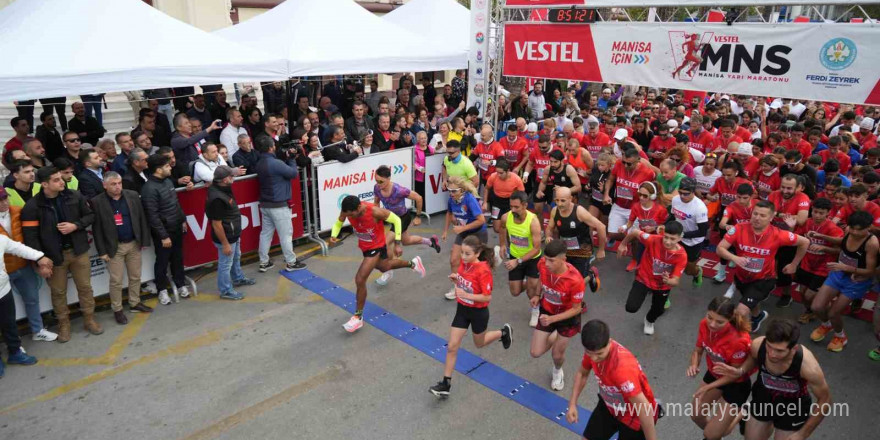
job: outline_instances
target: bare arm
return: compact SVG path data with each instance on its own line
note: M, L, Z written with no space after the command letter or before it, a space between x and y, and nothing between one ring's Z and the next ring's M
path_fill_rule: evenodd
M591 214L590 214L588 210L578 205L577 210L577 214L579 219L591 227L591 229L597 231L598 239L598 248L596 258L599 260L603 259L605 255L605 249L607 241L606 230L605 225L597 218Z
M576 196L580 191L582 186L580 180L580 178L577 173L574 167L570 165L566 165L566 173L569 178L572 182L571 193Z
M812 411L809 418L801 429L797 431L801 438L806 438L810 436L822 421L824 418L824 413L832 401L830 388L825 379L824 374L813 354L807 349L803 347L804 357L804 361L801 368L801 376L806 380L810 390L816 398L816 407L820 410L816 411Z
M416 216L420 216L422 212L423 206L423 199L420 194L412 190L407 198L414 201L416 208Z
M657 438L656 428L654 418L654 410L651 404L642 392L630 399L630 404L640 406L641 410L636 410L641 425L641 429L644 435L646 440L656 440Z

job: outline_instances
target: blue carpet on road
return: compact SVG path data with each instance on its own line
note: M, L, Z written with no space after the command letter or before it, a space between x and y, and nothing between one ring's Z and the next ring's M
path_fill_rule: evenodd
M568 408L567 400L463 349L459 349L456 371L529 409L555 423L579 435L583 432L591 412L579 406L580 422L576 425L569 424L565 419L565 414ZM380 330L442 363L446 361L446 340L423 329L372 303L367 302L363 316L367 324ZM337 285L306 270L293 272L281 271L284 276L304 288L321 296L328 301L353 314L355 310L355 294Z

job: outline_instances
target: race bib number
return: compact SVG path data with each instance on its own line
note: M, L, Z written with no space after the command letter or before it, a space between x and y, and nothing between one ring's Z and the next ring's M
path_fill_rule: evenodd
M464 281L460 278L458 282L456 282L456 286L461 289L466 293L473 294L473 289L469 282L467 283L461 281ZM474 305L474 301L467 299L459 297L458 299L462 302L469 305Z
M657 259L653 259L652 269L653 275L657 276L661 276L664 274L671 274L673 268L672 264Z
M600 191L596 189L592 189L592 198L595 200L599 201L603 201L604 199L604 194Z
M529 247L529 240L527 237L523 237L515 236L511 235L510 238L511 245L518 247Z
M562 239L565 244L567 249L570 250L575 250L580 249L580 244L577 237L562 237Z
M373 241L375 237L373 231L371 230L372 231L360 232L356 232L357 236L360 241L368 242L372 242Z
M554 289L550 288L545 285L542 285L542 295L543 299L554 305L562 305L562 294Z
M123 223L123 215L118 212L114 214L114 222L116 226L121 226L125 223Z
M478 158L478 167L483 171L487 171L489 167L489 161L486 160L482 158Z
M617 186L616 196L619 198L628 200L632 200L633 198L633 194L632 189L625 187L619 186L618 188Z
M599 389L599 393L606 404L607 407L615 413L621 413L625 411L626 403L622 394L618 392L612 391L607 390L605 386L601 386Z
M736 196L732 194L722 193L721 196L721 202L722 206L727 206L733 202L734 202Z
M497 219L499 216L500 212L500 208L493 205L491 213L492 218Z
M764 259L762 258L746 257L747 259L746 267L744 269L749 272L755 273L759 273L763 270L764 264Z
M845 255L842 251L839 256L839 263L850 267L857 268L858 268L858 260L849 256L850 255Z
M537 176L539 180L543 178L544 172L544 168L539 168L537 171Z
M653 219L639 219L638 221L639 227L656 227L656 221Z

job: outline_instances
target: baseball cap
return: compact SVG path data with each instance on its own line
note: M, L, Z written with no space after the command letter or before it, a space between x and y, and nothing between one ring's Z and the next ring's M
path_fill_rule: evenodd
M863 118L859 125L861 129L872 130L875 122L873 119L874 118L867 117Z
M566 135L562 132L557 132L555 138L556 136L556 139L564 138L565 136Z
M628 136L628 132L626 129L622 128L616 131L614 135L614 139L619 141L624 139Z
M686 177L680 181L679 190L689 191L691 192L695 191L697 184L696 180L694 178Z
M0 188L0 200L4 200L8 198L8 194L5 188L1 187Z
M538 127L536 123L534 122L532 122L527 124L527 132L536 132L538 131Z
M752 145L744 142L745 143L740 143L737 150L737 154L749 156L752 156Z
M215 168L214 175L213 179L215 182L220 181L230 176L234 176L234 170L228 166L222 165Z
M666 124L670 130L674 130L674 129L678 128L678 121L674 120L675 119L671 119L667 121Z

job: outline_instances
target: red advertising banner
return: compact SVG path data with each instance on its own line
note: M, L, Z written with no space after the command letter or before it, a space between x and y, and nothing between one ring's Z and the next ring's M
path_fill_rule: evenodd
M590 25L561 24L505 23L504 36L504 75L512 76L603 81L597 58Z
M217 260L217 250L211 241L210 222L205 215L205 203L207 196L207 188L202 187L194 190L178 192L178 198L186 217L187 231L184 237L184 266L190 268L212 262ZM242 216L241 254L258 250L262 220L259 208L259 184L256 176L248 177L234 182L233 192ZM291 180L292 193L291 208L292 206L293 239L304 236L304 220L300 179ZM272 243L274 245L280 243L276 235Z

